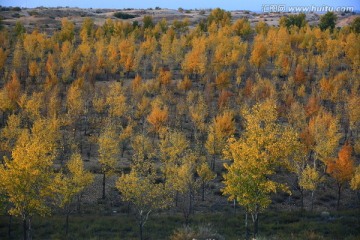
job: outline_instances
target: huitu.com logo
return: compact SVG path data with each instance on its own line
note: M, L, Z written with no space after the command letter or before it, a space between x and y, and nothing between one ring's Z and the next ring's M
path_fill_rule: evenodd
M330 6L326 5L318 6L314 5L308 6L288 6L284 4L265 4L263 5L262 6L262 12L273 13L280 12L278 13L285 12L336 12L353 12L355 7L351 6Z

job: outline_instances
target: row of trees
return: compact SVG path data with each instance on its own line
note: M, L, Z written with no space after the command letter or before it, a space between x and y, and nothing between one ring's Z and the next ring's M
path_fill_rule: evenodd
M198 192L201 200L206 201L206 185L212 181L220 181L223 174L223 194L237 201L253 219L256 235L258 215L270 205L273 194L280 190L301 196L300 208L304 208L305 193L310 191L312 210L315 190L325 181L331 181L337 188L339 209L342 190L349 182L354 190L360 188L358 160L360 149L360 111L358 105L360 101L360 35L353 26L334 30L309 26L302 15L281 19L281 27L270 27L263 22L258 23L253 30L246 18L231 22L231 13L215 8L206 20L190 29L187 20L175 21L170 25L164 19L155 24L149 16L142 26L109 19L100 27L87 17L79 27L67 19L62 20L61 29L49 36L36 29L30 33L19 23L12 29L3 29L0 38L0 109L2 116L0 133L3 164L0 170L1 196L9 214L23 218L25 238L30 239L31 216L49 214L52 203L64 209L67 219L71 211L70 203L81 200L81 192L87 187L92 190L93 175L83 165L88 161L96 163L95 173L102 174L102 198L107 199L107 178L115 173L120 175L116 184L123 202L132 202L137 213L141 239L143 237L143 226L154 209L169 208L181 211L187 224L194 211ZM287 180L277 180L279 175L288 176ZM124 168L129 165L131 172L125 173Z

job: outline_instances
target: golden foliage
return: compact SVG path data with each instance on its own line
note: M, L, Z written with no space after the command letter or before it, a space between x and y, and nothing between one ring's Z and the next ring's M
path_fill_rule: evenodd
M192 86L192 82L191 81L188 77L189 76L185 76L183 80L179 82L177 88L178 86L178 90L179 89L186 92L186 91L190 90Z
M187 140L185 135L181 132L169 130L163 134L159 144L160 156L163 162L168 163L174 163L179 162L181 157L184 155L185 151L189 146L189 141Z
M351 189L356 190L358 190L360 187L360 166L357 166L355 169L354 173L355 173L352 178L350 183Z
M242 113L246 121L245 131L240 139L230 138L224 153L226 158L233 160L232 165L224 164L227 171L224 176L225 187L223 190L224 194L228 195L230 199L236 199L240 205L244 206L248 212L256 214L266 208L271 202L270 194L279 190L287 190L286 185L275 181L269 177L275 173L276 167L282 164L281 160L286 158L291 155L292 151L290 147L286 147L293 141L292 134L285 134L278 123L276 123L277 117L275 102L268 100L260 104L257 104L250 109L244 109Z
M194 38L192 42L192 50L185 55L185 59L182 63L182 68L185 74L197 74L201 75L205 73L207 61L206 48L207 43L206 38L202 37L200 38Z
M102 172L108 175L113 173L117 165L118 160L120 156L120 152L119 139L116 129L114 125L110 123L106 124L108 125L105 125L98 139L99 148L98 153L99 151L99 163L101 164Z
M302 66L299 64L296 66L294 79L296 83L300 84L304 84L306 81L306 75L304 71L303 70Z
M230 85L230 79L231 75L230 72L224 72L226 71L222 72L217 76L215 80L215 84L218 89L222 90L226 88Z
M314 95L309 97L307 104L305 107L305 110L308 118L309 117L316 115L320 109L320 102L319 104L320 99L316 96L315 97Z
M254 43L253 50L252 50L250 59L250 63L256 67L258 71L266 62L267 58L267 51L266 46L262 38L263 37L259 35L255 37Z
M159 133L161 128L165 126L165 125L168 120L168 111L167 107L160 108L159 106L154 106L151 111L147 118L148 122L152 125L153 131Z
M309 127L308 127L310 135L313 136L315 146L314 144L313 150L316 152L318 159L324 162L328 159L332 157L338 145L339 141L342 136L339 131L339 123L337 118L330 113L325 111L326 110L321 110L317 115L310 119L309 123Z
M140 214L145 214L150 211L156 209L160 209L164 208L169 207L169 199L162 183L155 183L154 176L142 176L135 172L136 171L131 171L130 174L124 174L120 177L116 183L116 187L120 192L123 200L129 202L133 203Z
M11 76L12 76L10 81L5 84L4 88L6 92L7 98L11 101L11 105L15 105L20 96L21 92L21 87L20 82L17 75L15 71L14 70Z
M81 115L84 111L84 107L85 103L83 93L84 95L84 93L82 89L83 83L83 79L78 79L72 83L68 90L67 99L67 105L69 114L75 117Z
M5 157L5 164L0 167L0 185L8 199L12 204L9 212L11 215L23 217L24 221L27 217L37 214L43 215L47 214L50 210L46 203L46 196L52 195L49 191L49 187L52 181L52 177L53 173L52 168L53 162L57 154L56 147L59 134L59 126L57 120L47 120L39 119L34 124L30 132L26 129L22 131L12 152L11 160Z
M165 86L169 84L172 78L172 74L171 71L165 70L166 69L161 69L159 72L159 74L158 79L161 85L165 85Z
M347 101L348 104L347 104L350 127L352 129L356 129L356 127L360 122L360 109L359 105L360 99L360 95L356 95L352 94L353 95L348 96Z
M311 167L308 165L307 165L301 175L299 181L299 187L300 185L303 189L313 191L317 188L317 186L321 181L320 175L318 171L316 171L316 169Z
M220 109L224 109L228 104L230 99L234 94L229 91L225 90L222 90L219 95L218 101L218 105Z
M223 149L224 149L227 139L232 135L233 135L236 129L235 126L235 122L233 118L233 113L229 111L225 111L224 113L215 117L212 123L209 128L208 137L205 146L208 152L212 155L217 155L221 154Z
M50 190L54 196L54 200L56 204L62 208L67 207L74 199L78 194L84 190L84 188L92 183L95 177L89 172L84 169L83 161L79 153L74 153L71 157L70 161L66 165L68 172L65 173L61 172L57 174L54 178L52 183L50 186Z
M122 87L120 83L116 82L112 82L109 87L109 91L106 98L106 102L109 107L108 111L110 116L114 118L118 118L122 117L126 113L128 105L127 104L127 99L125 95Z
M352 152L352 148L347 142L340 150L338 154L338 158L328 161L327 168L327 172L332 176L333 176L336 181L341 185L351 180L352 177L354 172L354 161L351 156Z
M131 88L134 93L138 92L141 88L142 84L142 79L140 75L138 74L137 74L134 79L131 83Z
M0 138L1 140L0 145L0 149L3 151L11 152L13 149L18 138L21 134L22 130L21 123L21 117L18 115L13 114L8 117L8 118L6 125L0 132Z

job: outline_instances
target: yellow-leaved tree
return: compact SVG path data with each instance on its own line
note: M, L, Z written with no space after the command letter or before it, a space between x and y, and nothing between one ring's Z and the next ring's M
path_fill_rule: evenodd
M141 240L144 240L143 233L144 226L148 219L150 213L157 209L161 209L169 207L171 202L171 199L167 193L163 183L159 183L155 180L157 179L156 171L152 171L151 165L146 165L142 166L140 165L136 166L135 167L136 163L130 167L132 167L132 171L128 174L124 174L120 177L116 183L116 188L120 191L122 199L133 204L135 208L136 212L136 216L139 228L139 235ZM137 169L141 168L141 171L137 171Z
M216 174L211 170L209 164L205 162L202 163L202 164L198 166L196 170L201 180L202 194L202 201L205 201L205 190L207 183L216 178Z
M189 225L190 217L194 212L195 194L200 185L200 179L195 177L196 169L200 162L204 162L205 158L190 150L189 148L184 151L182 158L178 159L178 163L171 166L171 175L168 176L166 183L167 190L171 193L175 194L175 204L177 208L181 211L184 218L184 223Z
M197 147L201 150L202 146L202 142L201 144L200 142L203 137L203 134L206 133L206 129L207 127L206 123L206 119L209 113L208 112L208 108L206 104L205 100L203 96L200 92L196 92L190 91L187 96L187 98L186 102L188 106L190 118L192 123L193 123L193 133L196 146Z
M260 68L264 66L266 64L267 58L267 48L264 40L262 36L261 35L257 35L255 39L252 52L251 51L250 63L255 66L258 72L259 72Z
M354 174L352 178L350 183L351 189L356 190L360 189L360 165L355 168Z
M288 159L288 168L291 172L295 173L297 178L298 184L298 188L300 193L301 199L301 209L304 210L304 191L307 190L311 191L311 206L313 206L313 200L314 192L321 181L321 177L317 169L313 167L313 162L309 162L309 157L311 154L311 146L313 146L314 142L313 136L309 131L307 126L306 115L303 105L297 102L291 104L290 110L288 114L288 121L293 131L292 135L296 139L291 143L295 144L291 147L292 152L294 153L292 157Z
M14 216L20 216L23 222L24 239L31 239L31 220L34 215L39 215L43 216L51 212L46 200L52 195L49 187L52 183L53 175L52 165L57 153L56 149L59 132L59 125L57 120L48 120L38 119L34 124L30 131L26 129L23 130L12 152L11 159L5 157L4 164L0 168L0 186L2 190L7 197L12 206L8 213Z
M207 58L206 51L206 38L204 37L200 37L198 38L194 38L192 41L192 49L186 54L183 62L182 63L182 69L183 73L189 75L191 74L196 76L196 78L201 77L206 71Z
M7 121L5 127L1 129L0 134L0 149L4 155L10 155L10 154L14 147L18 138L21 134L22 130L21 125L21 117L18 115L13 114L9 116Z
M101 166L101 170L103 175L102 188L102 199L106 199L106 176L113 174L115 169L117 165L117 162L120 156L119 135L116 128L113 123L109 122L103 128L98 139L99 148L98 153L99 151L99 162Z
M124 116L127 110L126 96L124 94L124 90L121 85L121 84L117 82L114 82L109 85L109 90L107 94L106 95L106 103L108 106L108 112L110 117L114 119L119 119Z
M67 169L64 171L57 174L56 175L51 186L51 189L54 194L54 201L56 205L65 210L66 218L65 230L65 234L68 235L69 217L70 212L71 214L71 204L77 196L80 200L80 194L84 189L87 186L92 183L94 178L92 174L84 169L83 161L79 153L74 153L71 157L70 161L66 165Z
M246 220L248 214L251 214L254 226L254 236L255 238L258 230L258 214L267 208L271 202L271 194L281 190L287 191L287 186L270 178L275 174L275 170L280 166L284 164L286 158L292 154L291 149L287 149L289 142L293 141L291 134L286 134L284 128L276 122L278 118L275 101L270 99L255 105L250 109L246 108L242 112L245 122L245 129L240 139L230 138L224 153L225 157L233 161L233 164L224 164L227 171L224 175L225 188L223 189L223 193L229 196L229 200L235 200L246 209ZM248 238L248 226L246 221L247 236Z
M211 163L211 169L214 170L215 168L215 164L216 156L221 155L224 148L226 144L227 139L235 133L235 122L233 118L233 112L227 111L222 114L215 117L209 128L208 137L205 146L209 154L213 156Z
M309 124L309 133L313 136L314 144L312 147L312 149L315 155L314 160L318 159L326 164L328 159L333 156L337 147L342 136L339 129L339 119L335 116L323 109L321 109L317 115L310 119Z
M311 210L313 210L314 200L314 193L317 188L318 184L322 181L322 178L318 170L313 166L310 165L312 164L307 164L300 173L299 178L299 185L301 189L311 191ZM302 208L303 206L303 198L302 200Z
M174 167L180 165L182 157L184 156L189 146L189 142L186 137L182 132L171 130L169 130L162 134L160 142L159 141L160 158L162 162L162 173L163 171L165 182L169 178L171 178L174 173Z

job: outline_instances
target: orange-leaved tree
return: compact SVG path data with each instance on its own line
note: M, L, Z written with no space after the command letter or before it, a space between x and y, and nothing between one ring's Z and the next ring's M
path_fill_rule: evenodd
M338 189L337 208L338 210L340 205L340 200L342 188L346 182L348 182L352 179L354 171L354 161L351 155L352 153L352 149L351 145L348 144L350 143L346 143L340 150L338 154L338 158L330 160L327 166L327 171L336 181Z
M165 107L160 107L162 106L155 105L150 113L147 118L148 122L152 125L152 130L156 133L160 133L160 131L165 125L168 119L168 109L165 105Z

